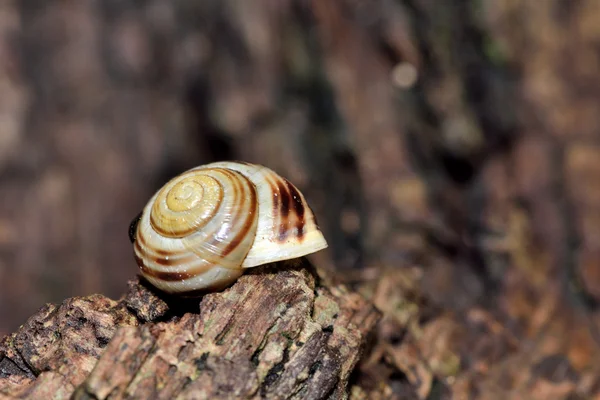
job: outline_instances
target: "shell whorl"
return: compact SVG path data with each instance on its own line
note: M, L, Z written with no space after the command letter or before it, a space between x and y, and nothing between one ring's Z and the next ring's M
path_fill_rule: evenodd
M316 223L314 215L300 192L289 182L268 168L252 164L237 162L220 162L194 168L174 178L162 187L150 200L144 209L133 232L135 257L143 275L151 284L166 292L182 294L225 287L243 274L243 269L281 260L300 257L327 247L326 242Z

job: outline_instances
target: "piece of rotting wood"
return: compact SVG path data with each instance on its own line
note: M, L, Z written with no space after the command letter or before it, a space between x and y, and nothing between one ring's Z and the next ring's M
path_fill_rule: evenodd
M360 357L370 334L381 314L362 297L339 286L329 287L322 283L311 265L305 259L257 268L244 275L230 288L195 299L173 299L159 295L139 281L130 281L128 294L117 302L98 295L65 300L60 306L46 305L16 332L4 338L0 344L0 399L21 398L42 399L119 399L130 398L151 399L290 398L295 399L342 399L348 396L349 377Z

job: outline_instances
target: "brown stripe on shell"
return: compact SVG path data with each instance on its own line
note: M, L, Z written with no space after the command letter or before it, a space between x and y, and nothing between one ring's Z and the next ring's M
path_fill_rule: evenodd
M162 271L156 270L147 264L138 254L138 252L145 253L136 245L136 251L133 252L138 266L143 273L149 276L165 281L179 281L189 279L201 274L207 271L215 265L208 264L201 267L189 268L186 272L166 271ZM157 264L161 264L158 258L150 258L150 260L156 262ZM173 261L179 264L182 259L178 259ZM184 262L191 261L186 258Z
M186 280L192 278L198 274L194 271L190 272L173 272L159 271L151 268L143 263L139 265L142 272L146 275L166 282Z
M285 241L288 233L287 229L288 221L290 196L285 187L281 183L280 178L275 178L275 182L268 174L265 179L269 185L271 190L273 202L273 208L275 217L273 221L274 223L273 230L278 231L278 235L277 239L280 241Z
M296 234L299 240L303 240L302 239L304 235L305 217L305 208L303 200L298 190L288 180L284 179L292 199L292 206L295 212L297 233Z
M193 257L180 258L173 256L168 258L166 257L153 257L152 260L155 263L162 266L167 267L176 266L193 260Z
M245 200L243 196L239 199L242 189L235 173L230 170L223 168L224 169L219 169L223 174L227 176L232 183L233 195L233 200L232 202L234 206L240 203L238 208L236 209L240 210L245 203ZM210 243L211 246L218 248L219 241L218 241L213 233L213 239ZM224 236L228 237L233 225L229 224L227 229ZM231 247L233 248L227 250L227 252L222 252L219 256L224 256L230 253L235 247ZM238 213L231 218L235 221L238 216Z
M137 254L142 254L147 259L156 264L167 267L193 262L195 257L192 253L185 257L181 257L186 253L176 253L154 248L147 245L145 241L144 236L140 234L138 238L134 244L134 248Z
M287 185L279 179L277 181L277 186L280 198L279 217L280 215L279 226L279 231L278 240L282 242L286 240L289 232L289 213L292 199L290 194L287 189Z
M291 202L291 198L290 194L287 189L287 185L279 179L277 185L280 197L280 206L279 210L283 220L287 220L289 214Z
M246 218L241 228L236 236L232 240L223 250L223 255L227 255L237 248L244 238L249 232L252 227L254 218L259 217L256 215L258 202L256 190L253 183L249 179L244 176L240 174L241 178L246 180L247 183L250 190L250 209L246 214ZM239 207L238 212L234 218L235 221L239 216L238 214L242 213L243 207ZM244 201L246 201L245 196L241 196Z

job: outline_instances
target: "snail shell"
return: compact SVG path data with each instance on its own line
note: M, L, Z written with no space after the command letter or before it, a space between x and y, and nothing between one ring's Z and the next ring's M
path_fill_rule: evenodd
M143 277L153 285L164 292L190 296L210 290L218 290L226 287L242 275L245 269L273 262L301 257L326 248L327 242L319 229L313 213L302 194L287 180L266 167L242 162L216 162L188 170L166 183L149 201L140 215L130 226L130 237L134 244L134 254Z

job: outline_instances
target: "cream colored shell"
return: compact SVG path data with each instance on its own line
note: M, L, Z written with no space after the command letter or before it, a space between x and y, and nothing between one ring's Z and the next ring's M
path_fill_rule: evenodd
M190 295L223 288L235 281L245 269L265 264L304 256L326 248L327 243L316 222L315 217L302 194L287 180L266 167L242 162L218 162L194 168L185 172L169 181L149 200L132 232L135 257L145 279L162 291L184 295Z

